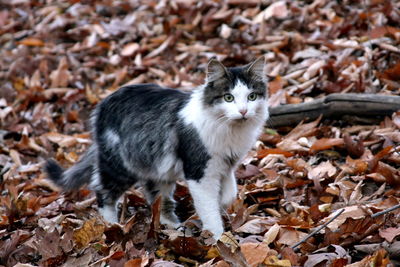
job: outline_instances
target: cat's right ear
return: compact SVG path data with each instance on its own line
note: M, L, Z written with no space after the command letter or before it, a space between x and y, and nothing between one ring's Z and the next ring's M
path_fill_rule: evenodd
M227 76L227 70L223 64L221 62L214 58L212 58L208 63L207 67L206 80L208 82L212 82L218 80Z

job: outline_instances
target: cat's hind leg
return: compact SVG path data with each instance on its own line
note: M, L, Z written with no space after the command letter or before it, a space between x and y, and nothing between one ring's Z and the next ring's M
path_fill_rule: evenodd
M157 195L160 194L161 198L160 222L161 223L173 228L176 228L180 226L180 222L175 212L176 203L173 197L176 185L175 182L160 182L148 181L145 185L146 192L147 198L149 203L153 203Z
M118 200L123 194L127 190L135 183L136 179L121 172L109 167L108 165L102 164L99 169L95 169L90 186L96 193L97 200L99 211L105 220L111 223L119 223L117 204Z

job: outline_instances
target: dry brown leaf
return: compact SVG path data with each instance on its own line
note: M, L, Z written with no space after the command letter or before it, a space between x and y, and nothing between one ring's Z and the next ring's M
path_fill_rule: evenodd
M28 46L44 46L44 42L41 40L40 39L31 37L32 38L26 38L18 42L18 44L20 44Z
M334 220L327 225L328 228L333 231L337 230L346 220L348 218L359 219L363 218L367 215L365 211L358 206L356 205L352 205L354 206L350 206L343 208L346 210L341 214ZM335 213L332 213L321 221L321 224L325 222L330 220L331 218L335 216Z
M341 138L323 138L319 139L313 143L310 149L310 153L315 153L322 150L327 150L332 148L336 146L340 146L344 144L344 140Z
M292 265L290 261L285 259L281 260L275 255L272 255L265 259L264 263L266 267L291 267Z
M340 246L336 245L330 245L330 246L318 250L314 252L313 253L312 255L308 255L308 259L307 260L304 264L305 267L310 267L319 266L319 264L323 263L323 264L328 266L330 263L336 259L345 259L348 261L345 263L350 263L351 259L351 258L348 254L345 249Z
M277 255L276 251L270 249L267 244L261 243L244 243L240 245L240 249L249 265L250 266L255 267L264 262L267 257L271 255Z
M336 167L332 165L330 161L323 161L325 162L321 162L318 166L312 167L310 171L308 173L308 177L309 179L313 179L317 178L320 180L322 180L324 178L330 178L334 176L337 172L337 171Z
M51 83L51 88L66 87L68 86L69 80L71 76L70 72L68 69L68 65L67 58L63 57L60 61L57 69L53 71L50 75Z
M381 266L383 267L390 266L390 260L387 253L385 249L381 249L377 251L372 255L368 256L367 256L362 260L358 262L347 265L345 266L348 267L360 267L377 266Z
M285 151L281 149L277 148L272 148L270 149L264 149L257 151L257 156L259 159L263 158L268 155L271 154L280 154L285 156L286 157L292 157L294 154L288 151Z
M261 218L257 218L248 221L237 229L236 228L236 232L240 232L254 234L259 234L264 232L268 229L266 228L271 225L271 221L267 219Z
M279 244L285 245L287 246L291 246L298 242L307 235L306 233L299 231L296 230L292 228L286 227L281 227L279 232L278 239L275 241Z
M125 57L131 56L136 52L138 51L140 47L138 43L128 43L123 47L121 51L121 55Z
M268 245L274 241L278 235L279 234L280 226L278 224L274 224L264 235L263 244L264 242L267 246Z
M400 228L388 227L390 228L383 229L379 229L379 235L383 238L385 238L388 242L392 242L396 236L400 235Z
M87 221L85 221L82 227L74 231L73 236L73 238L76 243L78 247L83 248L81 247L86 247L89 243L94 241L98 239L103 235L105 228L104 224L100 223L94 218Z
M261 23L263 20L267 20L271 18L271 17L284 18L288 15L288 10L285 1L280 1L272 3L268 8L267 8L259 14L253 19L253 23Z

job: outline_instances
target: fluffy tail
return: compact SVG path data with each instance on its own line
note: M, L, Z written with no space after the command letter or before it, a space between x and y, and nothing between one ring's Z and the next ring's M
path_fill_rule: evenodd
M90 147L86 154L73 166L65 171L54 159L50 159L45 163L44 169L49 179L64 190L69 191L80 188L85 184L89 183L93 172L93 165L95 161L95 155L93 147Z

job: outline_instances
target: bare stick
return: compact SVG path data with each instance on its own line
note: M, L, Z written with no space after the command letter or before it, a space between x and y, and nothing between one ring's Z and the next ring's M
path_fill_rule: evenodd
M371 215L372 218L375 218L381 215L385 214L394 210L400 208L400 204L398 204L392 207L376 213Z
M306 241L311 237L320 231L324 228L330 223L337 218L340 214L344 212L345 209L342 209L334 216L329 220L322 225L317 228L301 240L295 244L291 246L292 249L297 250L299 249L297 247Z

